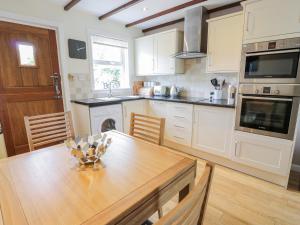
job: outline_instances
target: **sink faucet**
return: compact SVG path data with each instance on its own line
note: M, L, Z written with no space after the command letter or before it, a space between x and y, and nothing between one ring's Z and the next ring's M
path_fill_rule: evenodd
M112 96L112 85L113 81L110 81L108 86L109 88L108 97L111 98Z

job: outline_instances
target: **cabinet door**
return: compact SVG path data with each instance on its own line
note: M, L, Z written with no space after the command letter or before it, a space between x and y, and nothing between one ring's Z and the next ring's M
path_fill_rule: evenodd
M162 118L166 118L166 114L167 102L160 101L156 101L150 100L149 103L149 114L152 116L160 117Z
M262 1L246 2L244 12L245 19L244 32L244 42L252 42L249 40L258 41L264 41L273 39L283 39L285 34L286 35L300 32L300 0L288 0L284 1L280 0L266 0Z
M135 52L136 72L137 76L143 76L152 75L154 71L154 37L152 36L147 36L145 37L139 38L135 40Z
M270 137L264 136L241 132L235 132L234 139L234 146L232 154L232 160L263 170L285 176L289 174L290 166L291 154L293 145L292 141Z
M171 31L169 32L165 32L155 35L154 47L155 51L154 53L155 57L154 62L154 72L157 74L163 75L174 74L175 72L175 60L174 55L176 52L176 31Z
M194 119L193 134L192 147L200 150L226 157L230 157L230 147L232 140L232 136L234 124L234 110L232 109L216 107L207 106L194 106Z
M131 113L134 112L132 113L146 114L146 100L137 100L133 101L122 102L123 114L123 125L124 133L129 134L130 125Z
M225 16L218 18L213 19L209 21L208 40L208 47L207 68L207 72L239 72L240 62L241 53L242 41L243 17L241 13L233 13L235 14Z

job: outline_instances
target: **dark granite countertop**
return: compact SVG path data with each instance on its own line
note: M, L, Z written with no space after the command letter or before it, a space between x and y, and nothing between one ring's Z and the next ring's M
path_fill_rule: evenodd
M79 104L86 105L90 107L104 106L106 105L119 104L125 101L129 101L143 99L155 100L160 101L164 101L182 103L198 105L214 106L218 107L235 108L235 104L228 104L227 100L213 100L211 101L208 99L193 97L176 97L176 98L157 96L150 97L130 96L115 96L117 97L112 97L111 100L104 100L100 98L94 98L78 100L72 100L71 102Z

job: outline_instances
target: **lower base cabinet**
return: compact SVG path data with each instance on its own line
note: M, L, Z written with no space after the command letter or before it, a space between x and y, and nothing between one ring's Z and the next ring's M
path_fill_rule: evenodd
M122 103L123 119L123 129L124 133L129 134L130 126L131 113L146 114L147 114L147 104L146 100L135 100L133 101L127 101Z
M228 158L230 158L230 152L232 140L232 136L234 127L234 109L208 106L194 106L194 118L193 133L192 146L193 148L213 154Z
M273 173L284 176L288 175L290 171L290 164L293 145L293 141L264 136L241 132L235 132L234 137L234 146L232 154L232 160L252 167Z
M165 140L171 141L176 143L179 144L187 146L191 146L192 132L192 125L193 109L193 105L189 104L179 103L167 103L166 110L167 111L166 115Z

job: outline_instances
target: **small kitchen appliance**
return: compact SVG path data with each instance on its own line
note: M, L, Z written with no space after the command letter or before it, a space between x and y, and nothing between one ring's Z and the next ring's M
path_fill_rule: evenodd
M157 96L162 96L166 97L169 96L169 87L165 86L154 86L154 95Z
M178 93L179 93L178 89L174 84L172 87L171 85L170 92L170 96L173 97L173 98L178 97Z

